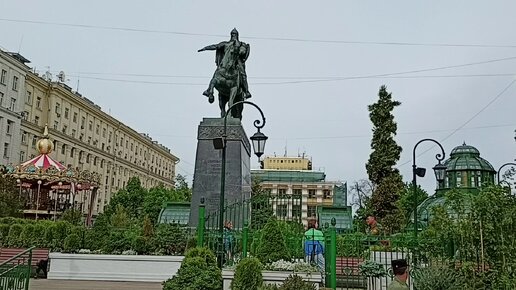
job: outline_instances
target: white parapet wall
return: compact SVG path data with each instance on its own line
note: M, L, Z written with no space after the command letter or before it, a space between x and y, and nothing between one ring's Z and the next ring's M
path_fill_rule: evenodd
M293 272L285 271L262 271L262 273L264 284L274 284L278 285L282 284L284 280L288 278L289 275L294 274ZM320 273L294 273L297 275L302 277L304 281L308 282L312 282L316 289L319 289L319 287L322 282L322 277ZM231 281L233 280L234 276L234 270L222 270L223 284L223 290L230 290Z
M107 255L50 253L49 259L50 267L48 274L48 279L63 280L94 280L98 281L161 282L167 280L176 274L184 257L182 256L161 256L127 255Z

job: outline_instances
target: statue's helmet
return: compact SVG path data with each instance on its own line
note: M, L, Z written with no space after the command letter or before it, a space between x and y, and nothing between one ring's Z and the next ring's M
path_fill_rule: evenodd
M237 38L238 40L239 34L239 33L235 27L231 32L230 34L231 36L235 35Z

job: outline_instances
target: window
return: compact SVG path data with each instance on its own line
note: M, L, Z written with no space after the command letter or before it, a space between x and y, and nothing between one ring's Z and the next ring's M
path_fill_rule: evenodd
M88 127L91 132L93 128L93 123L90 119L89 123L89 127Z
M56 103L55 109L55 113L58 114L62 113L61 112L61 108L60 103Z
M75 111L73 114L73 122L76 123L77 123L77 114Z
M286 189L282 188L278 189L278 197L280 198L284 198L286 194Z
M462 185L462 181L461 183L462 179L461 172L457 172L456 175L456 187L461 187Z
M20 162L26 161L25 160L25 152L24 151L20 151Z
M16 100L15 98L11 98L10 107L8 108L12 111L16 111Z
M69 108L65 108L64 115L65 119L68 119L69 117Z
M286 204L281 204L276 206L276 216L281 217L287 217L288 211L288 205Z
M314 189L309 189L308 192L308 198L316 198L316 190Z
M18 89L18 78L17 76L13 76L13 79L12 90L17 91Z
M14 127L13 122L9 121L7 121L7 125L6 132L9 136L10 135L12 134L13 127L13 125Z
M0 107L4 106L3 105L3 101L4 95L1 91L0 94Z
M96 134L99 134L100 132L100 125L97 124L96 127Z
M106 135L106 128L103 128L102 137L104 137L105 139Z
M32 141L32 147L36 148L34 147L36 147L37 140L38 142L38 137L37 136L33 136Z
M5 85L6 83L7 71L2 69L0 79L0 84L1 84Z
M307 209L307 216L310 217L315 217L316 215L316 206L308 206Z
M22 132L21 140L22 144L27 144L28 133L23 131Z
M9 156L9 143L4 143L4 155L3 153L4 158L8 158Z
M66 144L64 144L62 145L61 154L65 154L66 152Z
M52 127L56 130L58 130L58 129L59 122L58 121L54 121L54 126Z
M75 138L76 132L76 130L74 129L72 129L71 136Z
M324 192L323 193L324 199L330 199L331 197L331 191L326 189L322 191Z
M26 121L28 121L30 118L30 113L28 111L24 111L22 114L22 119Z
M85 123L85 117L81 117L81 129L84 129Z
M66 134L67 130L67 125L63 125L62 132L64 134Z
M36 106L36 108L41 110L41 97L37 97Z
M39 116L35 116L34 121L35 124L38 125L39 125L39 118L40 120Z
M32 93L29 91L27 91L26 96L25 102L30 105L31 103L32 105Z
M75 148L72 147L70 151L70 157L73 158L74 156L74 154Z

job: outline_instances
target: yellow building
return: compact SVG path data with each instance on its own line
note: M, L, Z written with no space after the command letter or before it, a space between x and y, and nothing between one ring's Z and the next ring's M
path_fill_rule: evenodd
M139 177L143 186L148 188L162 184L166 187L174 187L175 167L179 160L170 150L153 139L146 134L139 133L102 111L100 107L62 83L50 80L28 71L23 86L24 93L21 126L21 144L19 148L20 160L26 160L37 155L36 142L42 134L46 123L49 128L49 134L54 143L53 158L66 166L70 165L81 170L95 171L101 174L101 184L97 197L95 213L101 212L110 199L111 194L124 187L129 179L134 176Z

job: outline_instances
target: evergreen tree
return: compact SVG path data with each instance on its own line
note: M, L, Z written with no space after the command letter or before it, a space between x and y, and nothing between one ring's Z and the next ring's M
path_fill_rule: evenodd
M371 143L371 153L366 168L370 180L373 184L375 189L371 197L370 204L372 212L383 225L387 231L397 231L401 226L396 217L399 213L397 203L400 191L404 188L402 178L398 170L394 167L399 159L402 149L394 140L397 130L397 126L392 113L395 107L401 105L400 102L393 100L391 93L387 92L386 86L381 86L378 94L379 98L377 102L368 106L370 119L373 125L373 135Z
M14 179L8 176L4 175L0 171L0 217L13 216L19 216L21 213L22 203L19 197L19 188L16 183Z

